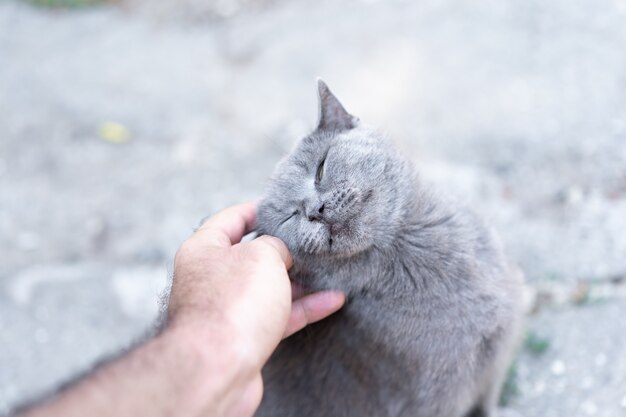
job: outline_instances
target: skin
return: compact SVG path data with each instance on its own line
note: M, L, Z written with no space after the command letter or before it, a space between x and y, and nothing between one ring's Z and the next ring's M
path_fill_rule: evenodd
M139 416L252 416L261 401L263 389L261 369L281 340L340 309L346 299L341 292L326 291L305 295L291 285L287 272L293 261L284 243L277 238L264 236L250 242L240 243L242 236L253 227L255 220L255 205L250 202L225 209L209 219L179 249L175 257L174 276L166 324L162 332L125 355L101 367L45 403L22 412L19 416Z

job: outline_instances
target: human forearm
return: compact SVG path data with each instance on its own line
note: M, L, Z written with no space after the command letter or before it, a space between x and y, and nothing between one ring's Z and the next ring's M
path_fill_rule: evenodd
M168 324L159 335L114 361L100 367L47 402L21 414L28 417L77 416L103 417L107 416L248 417L254 414L262 395L261 369L282 338L287 337L310 323L320 320L341 308L345 300L344 295L333 290L305 295L296 287L291 285L287 271L293 262L286 246L278 239L266 235L249 242L239 243L246 230L252 230L255 212L253 204L242 204L222 211L211 218L181 246L175 258L174 275L167 311Z
M21 415L30 417L65 416L137 416L141 415L160 416L171 416L242 415L251 414L256 406L257 395L244 395L249 390L257 390L259 400L261 387L256 379L259 371L246 356L245 350L234 348L238 343L226 328L210 326L192 318L183 318L165 328L160 335L140 346L127 355L99 368L86 379L61 393L46 403ZM252 404L240 403L242 398L252 399Z

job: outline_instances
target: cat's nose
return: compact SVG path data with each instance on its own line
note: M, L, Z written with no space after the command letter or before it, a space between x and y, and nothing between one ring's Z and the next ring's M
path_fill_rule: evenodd
M324 220L324 215L325 205L326 204L322 203L321 204L313 205L309 207L307 207L307 211L306 215L307 215L309 221L320 221Z

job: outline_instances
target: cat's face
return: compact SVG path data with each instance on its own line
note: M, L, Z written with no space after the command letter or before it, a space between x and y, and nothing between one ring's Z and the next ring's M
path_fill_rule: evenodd
M403 182L402 175L405 171L395 152L380 134L359 124L357 119L347 113L323 83L320 83L321 116L319 128L300 142L293 152L278 165L272 179L268 192L258 208L257 225L260 232L276 236L285 242L296 259L303 256L347 258L377 245L382 247L391 241L402 210L401 194L398 190L398 182Z

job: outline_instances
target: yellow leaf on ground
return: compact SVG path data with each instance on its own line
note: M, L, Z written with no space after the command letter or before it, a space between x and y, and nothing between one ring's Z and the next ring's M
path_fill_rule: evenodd
M125 143L130 140L131 136L129 129L125 126L119 123L113 122L104 122L99 125L98 130L98 136L102 139L112 143L119 144Z

